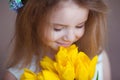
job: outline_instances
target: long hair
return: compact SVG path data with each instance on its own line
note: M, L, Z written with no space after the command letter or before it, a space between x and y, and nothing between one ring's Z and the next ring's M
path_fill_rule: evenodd
M9 59L9 63L8 67L13 67L17 65L21 62L22 62L21 68L22 67L30 65L31 62L34 54L35 58L36 56L36 66L37 66L39 58L42 55L46 53L44 52L48 50L47 49L45 45L43 43L45 31L46 30L49 23L50 14L55 11L53 9L55 8L60 1L71 1L69 0L23 0L24 6L18 10L18 13L16 19L15 31L14 42L14 47L13 52L10 58ZM86 23L85 32L84 36L78 41L75 44L80 47L78 48L88 54L91 58L92 57L97 54L100 47L103 48L104 36L104 35L106 28L106 11L107 7L106 6L103 2L102 0L70 0L74 2L79 6L82 6L88 8L89 10L89 14L88 19Z
M85 26L86 26L85 29L85 33L83 37L78 41L76 43L79 47L80 50L83 51L91 58L97 54L100 54L101 50L103 50L105 47L105 43L107 40L106 41L107 37L106 39L107 35L106 36L107 32L107 23L106 19L107 9L107 5L101 0L75 0L78 2L75 2L81 6L85 7L89 9L89 14L88 19Z

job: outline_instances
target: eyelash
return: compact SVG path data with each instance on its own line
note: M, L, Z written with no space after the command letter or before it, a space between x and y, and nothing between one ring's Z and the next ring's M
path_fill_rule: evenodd
M83 25L79 26L76 26L76 28L83 28L85 26Z
M59 28L54 28L54 31L61 31L63 29L61 28L57 29ZM82 26L77 26L75 27L79 29L84 27L84 25L80 25Z
M61 31L62 29L63 28L60 29L54 28L54 31Z

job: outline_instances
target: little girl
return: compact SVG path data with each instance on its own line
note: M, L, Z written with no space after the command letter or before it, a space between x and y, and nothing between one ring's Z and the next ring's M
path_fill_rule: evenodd
M106 29L106 12L107 8L103 1L101 0L11 0L10 2L12 9L16 11L17 12L14 42L14 49L12 54L8 61L7 72L6 73L4 77L4 80L19 80L24 68L28 68L33 71L38 73L41 69L39 67L39 62L45 55L48 56L53 59L55 54L58 50L59 46L62 46L67 47L73 44L76 44L79 48L79 50L85 52L91 58L95 56L96 54L100 57L99 58L96 68L96 72L97 70L99 75L99 80L110 80L110 70L108 58L104 50L104 44ZM93 80L95 80L97 75L98 74L95 74Z

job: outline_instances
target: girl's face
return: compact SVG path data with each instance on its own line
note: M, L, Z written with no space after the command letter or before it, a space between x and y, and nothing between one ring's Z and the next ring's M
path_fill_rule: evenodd
M50 30L45 37L47 41L45 41L45 44L51 48L55 50L58 50L58 47L61 46L67 47L69 46L80 39L84 34L85 28L85 22L87 21L89 10L85 8L75 5L77 4L71 3L67 3L63 6L65 7L62 7L56 10L55 11L51 16L50 18L50 22L51 24L49 28L51 28L48 30Z

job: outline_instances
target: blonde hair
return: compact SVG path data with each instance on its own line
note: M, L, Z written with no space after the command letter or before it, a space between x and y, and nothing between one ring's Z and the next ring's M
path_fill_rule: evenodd
M79 47L79 49L83 51L91 58L97 54L100 54L101 50L103 50L105 47L106 38L107 36L106 37L107 29L107 24L106 19L107 7L105 3L101 0L86 0L88 1L81 0L77 0L78 4L80 4L89 9L89 14L88 19L86 23L85 33L83 37L78 41L76 43Z
M62 0L24 0L23 3L24 3L24 7L20 8L18 11L17 17L16 20L16 24L14 40L14 47L13 52L10 58L9 59L9 63L8 67L13 67L17 65L22 61L23 62L21 67L23 67L29 65L30 65L31 61L32 61L33 55L36 56L36 66L37 66L40 55L45 54L45 52L47 49L45 45L44 45L42 41L44 40L44 32L47 28L46 24L47 26L49 22L50 13L54 12L53 11L53 9L60 1L64 1ZM76 3L77 5L85 7L89 9L90 10L88 19L86 23L86 28L84 36L78 41L74 43L78 46L80 50L85 52L86 53L91 57L92 57L97 54L100 47L103 48L104 46L104 35L106 28L106 12L107 8L105 4L104 4L102 0L70 0ZM63 0L66 1L70 1L68 0Z

